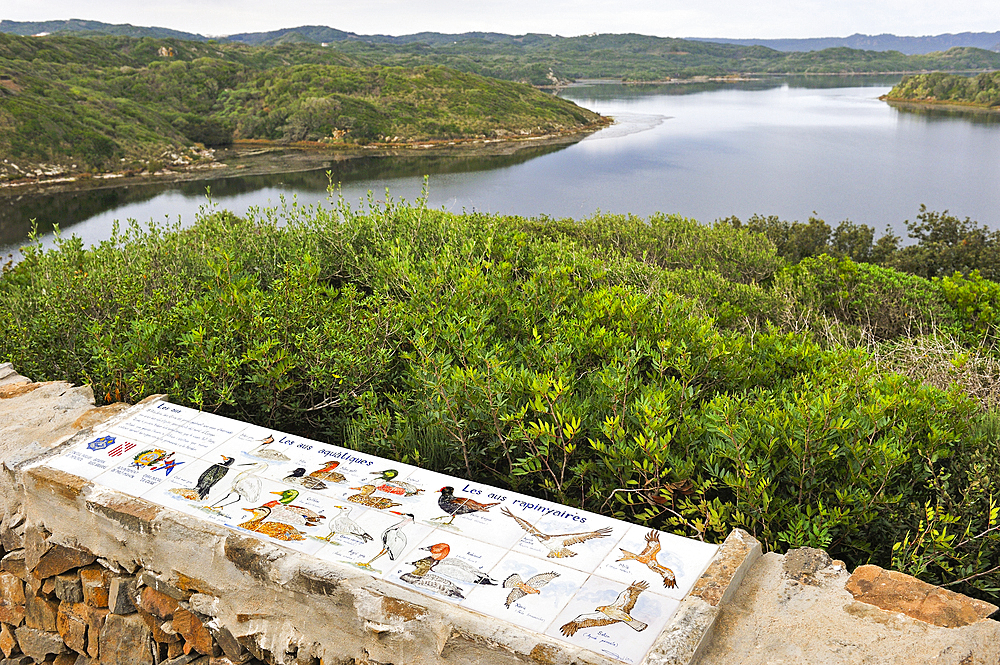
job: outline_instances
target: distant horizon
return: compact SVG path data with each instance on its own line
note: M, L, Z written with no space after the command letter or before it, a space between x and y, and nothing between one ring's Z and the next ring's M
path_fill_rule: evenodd
M425 33L451 34L484 33L504 34L514 36L536 34L567 38L571 38L604 34L616 35L635 34L652 37L707 41L718 40L758 40L765 41L800 40L845 39L855 36L875 37L888 36L903 38L927 38L970 33L984 33L988 34L1000 32L1000 28L993 30L962 30L920 34L906 34L890 32L865 32L857 31L842 35L827 34L815 36L788 36L776 37L711 35L713 36L691 35L664 35L636 31L614 32L601 31L576 34L563 34L533 30L525 32L506 32L499 30L465 30L456 32L440 30L418 30L411 32L396 32L380 31L360 32L322 23L306 23L256 30L241 30L225 33L199 32L161 24L143 24L126 21L112 21L74 16L69 18L24 19L0 19L21 23L43 23L53 21L92 21L115 25L126 25L137 28L158 28L194 34L207 39L227 38L233 35L278 32L305 27L324 27L362 36L381 36L402 37Z
M932 0L837 0L820 4L786 0L765 0L750 7L735 0L711 0L696 7L667 0L632 0L624 10L599 0L560 0L542 5L524 0L506 0L502 3L489 0L372 0L362 4L327 0L288 0L282 4L256 0L175 0L168 4L138 6L131 0L43 0L42 4L24 3L6 8L0 18L24 23L78 19L146 27L157 27L197 34L207 38L287 29L309 25L329 27L361 35L405 36L425 32L452 34L490 32L513 35L540 34L573 37L595 34L631 34L684 39L754 39L758 40L846 38L852 35L924 37L967 32L1000 32L994 0L954 0L945 7Z

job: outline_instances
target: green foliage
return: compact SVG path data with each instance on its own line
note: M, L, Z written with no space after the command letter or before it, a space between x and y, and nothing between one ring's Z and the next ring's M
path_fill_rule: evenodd
M942 73L919 74L906 77L886 94L888 100L927 102L944 102L966 104L993 108L1000 105L1000 71L982 73L974 77Z
M887 564L989 599L998 587L996 417L958 387L941 388L883 370L867 349L829 343L823 325L868 330L888 345L902 345L921 327L994 325L998 287L976 275L934 281L826 254L787 266L767 236L728 224L701 226L679 217L597 215L581 222L468 214L456 215L389 200L355 211L343 204L253 211L247 219L208 210L189 229L131 226L93 249L63 237L51 252L32 244L21 262L0 277L0 352L28 376L91 382L104 402L165 392L185 404L715 542L735 527L747 528L773 550L817 545L850 562Z

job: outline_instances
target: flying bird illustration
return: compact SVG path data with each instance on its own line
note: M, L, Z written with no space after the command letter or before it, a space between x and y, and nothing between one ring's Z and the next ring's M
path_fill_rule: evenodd
M561 574L554 572L535 574L526 581L522 580L521 576L517 573L512 574L505 579L502 586L511 590L506 599L505 606L509 609L512 603L529 594L539 594L541 589Z
M444 486L439 491L441 495L438 499L438 504L442 511L443 511L452 517L445 525L450 525L456 516L477 512L483 512L488 511L490 507L497 505L501 502L485 503L480 503L470 498L454 496L454 488L450 486ZM440 517L432 518L433 520L446 519L442 516Z
M537 539L548 551L547 558L558 558L575 556L578 554L568 548L592 539L607 537L614 531L611 527L603 527L594 531L558 534L546 534L537 529L525 520L515 515L506 508L502 508L502 512L515 520L522 529Z
M659 533L652 529L645 537L647 543L645 548L641 553L637 554L628 551L623 548L619 548L624 556L617 561L635 560L647 566L651 570L662 577L664 587L669 588L673 588L677 586L676 577L672 570L660 564L657 560L657 554L661 551L661 546L659 540Z
M630 613L633 609L640 594L648 588L648 583L644 581L634 581L628 588L620 593L613 604L597 607L594 612L582 614L559 628L562 634L568 637L574 635L578 630L596 627L601 627L617 623L624 623L637 632L645 629L648 625L632 617Z

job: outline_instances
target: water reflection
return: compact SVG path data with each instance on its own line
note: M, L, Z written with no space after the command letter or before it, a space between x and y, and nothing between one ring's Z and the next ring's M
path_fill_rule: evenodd
M488 171L512 167L543 155L565 149L567 145L529 147L508 155L417 155L397 157L363 157L325 162L320 168L308 171L215 179L180 183L135 185L96 190L0 197L0 255L5 256L26 240L35 219L41 234L49 234L55 225L68 234L77 232L75 225L114 210L143 210L141 204L170 193L188 200L186 221L193 221L193 212L206 200L206 188L210 188L213 200L222 202L264 190L282 190L312 196L316 201L324 198L331 183L349 183ZM182 210L170 209L171 218L181 214ZM141 220L151 216L135 216Z
M947 107L902 105L890 103L891 107L898 113L901 119L915 121L920 121L932 123L939 122L953 122L1000 126L1000 112L994 110Z

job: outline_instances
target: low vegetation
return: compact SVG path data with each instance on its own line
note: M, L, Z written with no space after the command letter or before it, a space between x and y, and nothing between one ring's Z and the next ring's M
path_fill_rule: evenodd
M355 211L334 198L329 206L252 211L246 219L208 207L191 228L130 226L93 249L64 237L52 251L33 245L0 279L0 354L27 376L92 383L101 401L134 400L162 391L181 403L718 543L734 527L746 528L773 551L806 545L826 548L852 565L874 561L994 601L1000 585L1000 418L996 410L1000 285L978 272L997 265L988 252L966 255L966 239L982 231L976 224L924 209L912 227L916 244L901 248L858 225L788 224L769 217L704 225L675 216L598 215L582 221L446 213L417 204L374 203Z

